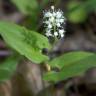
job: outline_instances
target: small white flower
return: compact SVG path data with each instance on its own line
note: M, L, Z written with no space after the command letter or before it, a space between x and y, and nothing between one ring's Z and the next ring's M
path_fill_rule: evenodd
M54 36L58 36L58 32L54 32Z
M53 35L50 33L45 33L45 35L48 37Z
M64 34L61 34L61 38L65 37L64 36Z
M51 9L54 10L54 6L51 6Z
M64 19L60 19L60 21L58 22L63 23L64 21Z
M51 12L46 12L48 13L45 13L44 17L51 17L52 16Z
M64 37L64 35L65 31L62 29L60 29L59 32L60 36L63 37Z
M60 27L61 26L60 23L57 23L57 27Z
M53 11L53 15L55 18L57 14L54 12Z
M58 33L63 34L64 32L64 30L62 29L58 31L60 32Z
M55 19L53 15L50 19L49 17L49 21L51 22L54 22L54 18Z
M56 19L56 23L60 23L60 19Z
M48 28L47 31L45 34L47 37L52 36L51 32Z
M50 24L48 24L48 28L51 29L52 27L52 25Z
M46 23L44 24L48 25L51 23L49 21L45 21L42 23Z
M61 12L57 12L56 15L57 15L56 18L61 18L62 17L62 13Z

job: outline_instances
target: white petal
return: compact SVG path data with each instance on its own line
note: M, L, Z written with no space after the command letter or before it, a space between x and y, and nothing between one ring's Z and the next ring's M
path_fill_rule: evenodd
M60 32L59 33L61 37L64 37L64 32L66 32L62 29L58 31Z
M64 30L62 29L60 30L59 31L60 34L64 34Z
M56 27L60 27L61 26L60 23L55 24L58 26Z
M63 23L64 21L64 19L60 19L60 23Z
M51 32L48 32L48 30L45 34L47 37L52 36Z
M54 18L55 19L53 16L49 18L50 23L51 22L54 22Z
M54 32L54 36L58 36L58 32Z
M44 23L48 25L50 22L48 21L44 21Z
M53 16L56 17L56 13L54 12L53 11Z
M46 12L44 16L45 17L51 17L52 15L52 13L50 12Z
M47 33L44 34L48 37L51 36Z
M61 38L64 37L64 34L61 34Z
M58 11L56 14L56 18L61 18L62 17L62 13Z
M51 6L51 9L54 10L54 6Z
M60 21L60 19L56 19L56 23L59 23Z
M50 25L49 23L48 28L51 29L52 27L51 23Z

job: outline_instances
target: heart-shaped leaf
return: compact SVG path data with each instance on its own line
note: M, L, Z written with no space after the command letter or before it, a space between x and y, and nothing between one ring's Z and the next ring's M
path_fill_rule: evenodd
M18 52L22 55L26 57L35 63L40 63L44 61L49 59L48 57L42 54L42 49L45 48L50 48L50 45L48 39L44 36L36 32L28 30L25 28L15 24L11 23L4 22L0 22L0 33L4 39L7 44L9 45Z
M45 80L53 81L57 82L56 81L68 79L68 78L76 76L81 74L85 72L88 68L95 67L96 65L96 54L95 54L88 52L70 52L72 53L68 53L66 54L61 56L54 59L50 62L49 61L49 65L51 65L53 67L57 67L61 69L60 72L51 72L47 73L44 77Z

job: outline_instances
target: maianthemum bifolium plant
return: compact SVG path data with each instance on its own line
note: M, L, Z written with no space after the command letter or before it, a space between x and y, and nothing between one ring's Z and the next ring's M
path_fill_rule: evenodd
M14 72L18 63L18 62L20 59L19 57L23 56L27 58L33 62L37 64L41 64L43 63L48 65L49 67L50 65L50 69L49 71L45 73L43 78L46 80L56 82L63 80L65 80L71 77L73 77L79 75L80 75L89 68L92 67L96 66L96 54L88 52L80 52L82 51L74 52L70 52L62 55L51 60L50 61L50 57L48 55L44 55L41 51L45 48L47 48L50 52L54 44L55 41L55 44L58 40L64 38L65 32L65 30L63 26L65 25L66 20L64 16L64 13L59 9L55 9L54 5L53 7L52 5L51 8L52 9L46 10L42 13L44 14L43 21L45 29L43 35L33 30L30 30L22 26L8 22L0 21L0 34L3 38L6 43L13 49L19 53L20 55L10 57L10 58L3 63L5 64L0 65L0 81L3 81L10 78ZM54 41L51 45L49 41L50 37L54 39ZM59 70L59 72L52 70L54 68L58 68ZM35 2L37 0L31 0ZM23 11L25 12L24 9Z

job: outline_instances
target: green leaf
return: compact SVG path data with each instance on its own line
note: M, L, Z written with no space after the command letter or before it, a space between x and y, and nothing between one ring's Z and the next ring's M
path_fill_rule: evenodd
M50 81L55 82L59 81L59 75L58 77L59 73L58 72L50 71L51 72L46 72L48 73L44 74L43 79L47 81Z
M37 10L38 6L38 4L37 0L11 0L19 9L20 11L26 14L28 14L32 12Z
M65 79L70 77L77 76L77 75L80 75L83 74L85 71L87 71L87 69L91 68L91 67L96 67L96 54L95 55L89 56L83 59L83 60L81 60L79 62L78 61L69 65L69 66L63 67L62 71L59 74L60 75L60 79L62 80L62 79ZM61 77L64 76L64 77ZM68 70L69 70L69 71ZM63 75L64 74L64 75Z
M11 77L16 69L19 59L20 58L15 57L11 57L7 59L1 64L0 65L0 82L7 80Z
M42 51L43 48L50 48L50 45L48 39L44 36L36 32L25 29L25 28L15 24L4 22L0 22L0 33L8 45L9 45L14 49L20 53L22 55L26 57L35 63L40 63L44 61L49 59L47 56L43 55L41 51Z
M24 25L33 30L34 28L34 31L37 27L38 23L38 16L40 12L40 10L39 5L37 0L11 0L17 7L19 11L28 16L24 21L23 23L26 23Z
M39 5L37 0L11 0L17 7L19 11L28 16L24 21L23 24L29 28L33 30L36 30L37 29L38 21L38 16L40 12L40 10Z
M80 23L85 22L85 21L87 18L88 12L87 14L86 8L83 7L83 3L85 2L81 3L83 2L74 1L70 1L67 7L69 8L67 8L69 11L68 15L67 13L68 20L69 20L74 23Z
M62 68L64 67L62 66L70 65L72 63L77 62L89 56L93 55L93 53L87 52L72 52L65 54L56 58L49 62L49 65L53 67L57 67L61 69Z
M72 53L68 53L55 59L48 63L53 67L59 66L57 67L61 68L60 72L56 72L52 73L54 72L50 73L52 72L46 74L44 78L45 80L49 80L53 81L57 82L56 81L68 79L68 78L79 75L85 72L88 68L93 67L95 67L96 65L96 54L91 53L87 52L70 52ZM53 64L54 62L54 66Z
M84 3L83 7L85 7L87 11L92 12L90 11L95 11L96 9L96 0L88 0Z
M78 1L80 2L76 1L72 0L73 1L70 1L67 7L68 11L67 13L67 17L71 22L76 23L81 23L86 22L84 21L88 18L88 14L92 12L96 11L96 0L90 0L80 1L82 2Z

